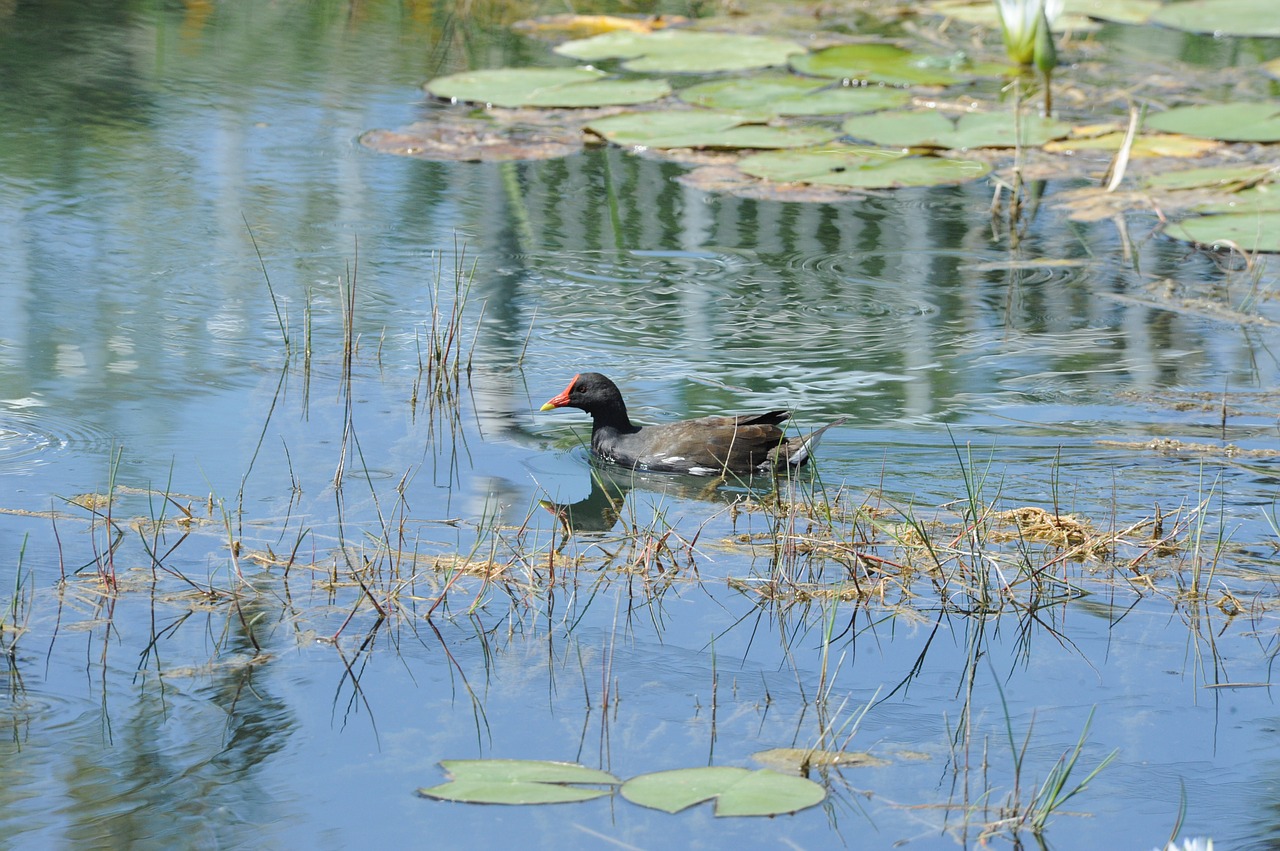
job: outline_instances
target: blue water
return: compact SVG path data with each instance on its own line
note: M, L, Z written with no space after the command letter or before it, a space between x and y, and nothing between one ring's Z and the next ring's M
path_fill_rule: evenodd
M1112 222L1077 224L1046 204L1016 252L991 224L989 185L889 193L836 204L779 204L705 193L677 182L685 167L607 147L537 164L432 163L372 153L356 141L369 128L402 126L431 113L419 84L458 67L551 62L545 45L510 34L505 9L452 18L431 6L190 4L184 9L133 4L10 8L0 40L0 331L0 577L4 647L2 827L23 847L576 846L691 846L942 847L976 843L1014 792L1024 805L1092 718L1073 784L1114 750L1118 756L1049 822L1049 847L1156 847L1170 834L1186 791L1185 835L1213 835L1223 847L1267 847L1278 833L1272 810L1279 752L1271 741L1276 457L1275 275L1264 258L1255 272L1152 233L1155 217L1132 217L1130 255ZM850 418L826 435L807 499L865 512L837 528L868 559L773 552L775 519L742 503L749 491L668 477L623 478L620 503L580 509L569 535L543 503L573 504L593 494L583 415L537 408L587 368L612 375L639 421L787 406L803 426ZM705 764L752 766L755 751L819 743L873 753L888 765L825 771L828 803L790 817L716 820L706 805L672 817L615 799L553 807L482 807L423 800L415 790L442 782L439 760L484 757L572 760L628 776ZM1100 531L1125 529L1161 511L1180 551L1160 556L1138 531L1106 556L1054 563L1064 604L1036 598L1012 542L968 547L969 496L996 511L1031 505L1074 513ZM462 362L452 396L431 402L430 335L453 315L457 275L469 289L456 321ZM948 582L922 551L894 545L908 514L942 547ZM1259 451L1249 455L1143 449L1154 438ZM110 488L119 544L82 498ZM875 593L833 606L827 592L854 579ZM997 599L979 607L972 575L994 579ZM353 358L344 371L345 305L351 304ZM1042 564L1058 552L1029 542L1027 560ZM1117 51L1140 43L1111 31Z

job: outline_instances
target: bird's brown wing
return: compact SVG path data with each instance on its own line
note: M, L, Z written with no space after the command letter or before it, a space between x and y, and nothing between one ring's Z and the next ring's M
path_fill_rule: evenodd
M747 473L770 461L769 453L785 440L785 434L780 425L790 416L785 410L752 415L706 417L645 429L646 433L652 432L650 444L643 460L648 469L692 471L705 475L723 472Z

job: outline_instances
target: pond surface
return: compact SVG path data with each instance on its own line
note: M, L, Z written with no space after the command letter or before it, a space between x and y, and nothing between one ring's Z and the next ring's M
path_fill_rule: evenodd
M423 80L465 67L550 63L547 45L512 34L505 24L541 9L475 10L469 19L425 3L2 4L0 126L0 580L4 647L2 831L23 847L669 846L675 830L686 847L957 847L992 836L1055 847L1156 847L1172 834L1213 836L1222 848L1266 848L1280 840L1280 719L1269 683L1276 645L1277 275L1266 257L1250 267L1160 236L1155 216L1083 224L1041 209L1016 251L992 217L990 184L906 191L825 204L784 204L709 194L677 182L685 167L607 147L537 164L432 163L376 154L357 144L361 132L421 119ZM612 798L558 807L487 807L421 799L415 790L443 782L439 760L494 757L577 761L619 776L702 765L760 766L752 754L782 746L868 752L882 763L811 771L830 793L823 806L775 819L716 819L707 804L672 816ZM825 436L816 475L773 488L596 472L583 451L585 416L536 409L586 369L610 374L640 422L786 406L804 427L849 417ZM1219 65L1240 55L1199 37L1111 28L1103 34L1128 61ZM1013 827L1057 762L1081 744L1069 790L1114 752L1116 757L1052 815L1041 838ZM1108 544L1065 552L997 513L1030 506L1074 516ZM547 508L589 500L564 525Z

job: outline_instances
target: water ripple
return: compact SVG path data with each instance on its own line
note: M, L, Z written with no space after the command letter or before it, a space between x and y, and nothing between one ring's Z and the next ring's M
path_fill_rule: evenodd
M508 265L497 270L499 274L517 274L542 283L567 285L584 284L594 288L602 284L633 285L650 285L688 280L715 279L739 273L749 265L750 258L729 252L703 251L626 251L584 250L552 252L511 257Z
M31 398L0 401L0 472L8 474L29 474L53 460L54 456L68 450L103 451L109 444L109 435L92 424L45 409L42 402Z

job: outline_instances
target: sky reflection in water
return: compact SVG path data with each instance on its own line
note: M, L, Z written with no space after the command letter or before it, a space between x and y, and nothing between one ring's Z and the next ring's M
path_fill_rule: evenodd
M1268 269L1255 281L1159 236L1141 241L1129 262L1111 224L1070 225L1042 211L1017 256L992 237L986 184L803 207L707 195L674 182L681 167L602 148L562 161L513 165L433 164L374 155L354 143L361 131L418 118L421 81L466 63L429 23L375 3L361 19L329 6L264 8L247 2L212 12L10 9L3 45L15 81L0 103L0 442L2 587L12 588L21 634L5 671L2 826L25 844L344 846L377 842L560 846L603 835L645 848L668 843L673 828L702 844L827 846L836 841L946 848L964 813L939 806L980 799L984 753L995 805L1013 785L1006 720L1019 744L1030 729L1023 800L1095 715L1081 765L1120 755L1068 808L1047 834L1054 847L1153 846L1169 834L1185 786L1188 834L1211 833L1227 847L1264 847L1276 834L1274 712L1267 688L1212 686L1269 681L1274 458L1162 454L1105 444L1161 438L1274 450L1276 365L1270 324L1231 324L1212 311L1170 306L1170 290L1234 307L1277 283ZM585 368L610 373L641 421L788 406L802 425L850 416L823 441L819 494L955 523L969 475L997 507L1054 506L1116 529L1161 512L1204 521L1182 535L1215 570L1204 601L1177 599L1179 560L1157 564L1149 587L1108 563L1059 567L1092 595L1036 614L962 615L927 578L883 599L837 607L826 680L821 673L827 601L763 604L755 592L772 570L767 545L751 553L741 536L771 534L768 517L732 507L742 488L706 495L682 479L627 481L611 532L585 530L569 540L542 500L572 504L592 494L583 417L533 411ZM422 801L412 791L439 782L438 759L482 756L575 759L621 775L703 764L746 765L761 748L812 744L827 724L839 729L875 699L850 746L891 760L888 767L831 772L828 806L778 820L715 823L706 807L672 818L614 800L570 807L482 808ZM431 415L419 366L462 244L476 271L461 329L474 366L453 404ZM90 575L109 549L102 519L65 500L106 488L117 451L118 594L104 594ZM507 566L493 583L460 579L436 609L456 554ZM354 280L357 349L349 385L343 381L343 287ZM542 48L493 31L491 64L536 62ZM779 564L803 580L843 581L841 563L803 558ZM672 530L669 551L645 554L621 533L629 528ZM965 671L973 673L971 751L951 750L966 700ZM1256 603L1255 616L1226 617L1222 589ZM350 575L367 558L379 567L367 595ZM290 354L264 283L263 264L286 320ZM193 517L156 538L147 519ZM380 623L369 599L403 607Z

